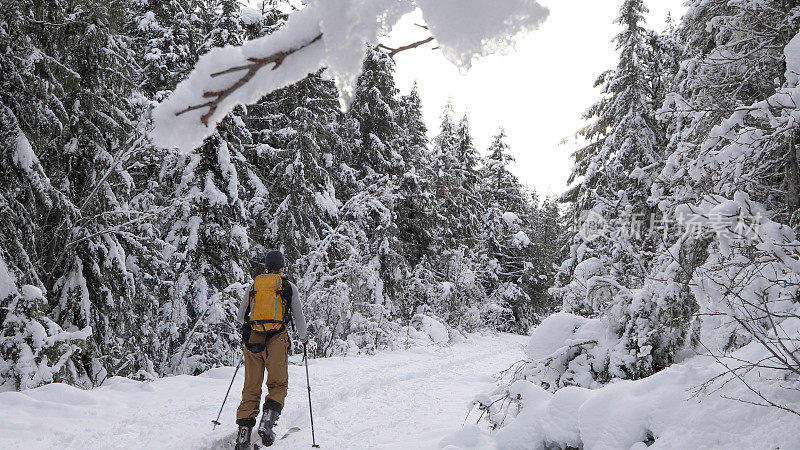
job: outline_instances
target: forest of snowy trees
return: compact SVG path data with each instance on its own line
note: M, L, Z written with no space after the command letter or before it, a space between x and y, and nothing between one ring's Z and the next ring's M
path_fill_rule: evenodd
M796 141L800 109L800 3L787 0L687 0L685 15L662 31L647 29L645 0L619 0L617 65L597 77L598 97L585 113L568 189L557 199L541 199L508 170L514 159L502 127L487 148L475 147L468 120L446 105L436 130L425 127L417 88L401 94L393 80L394 62L375 37L417 6L445 57L458 65L502 47L508 36L537 28L548 14L535 1L499 0L482 12L488 25L470 34L447 20L477 1L308 2L300 11L276 0L253 10L233 0L24 0L0 2L0 146L0 301L0 390L26 389L55 381L91 388L114 374L144 379L236 363L240 337L232 319L235 305L269 249L281 248L304 299L315 356L347 355L401 347L423 336L436 343L459 340L462 332L486 328L532 335L524 356L495 391L474 400L493 428L545 447L593 447L579 426L602 423L611 404L644 418L651 405L625 403L632 390L643 399L677 397L691 388L674 381L694 379L697 396L742 385L741 403L770 406L800 416L789 395L800 390L800 157ZM633 428L620 449L657 440L652 428L632 419L615 425ZM583 405L596 394L595 415L585 421ZM552 427L541 425L552 419L573 429Z
M114 374L142 379L177 373L196 373L238 360L240 334L232 319L243 289L262 268L263 254L274 247L285 251L289 274L302 292L316 356L328 356L398 347L425 327L446 325L452 334L486 327L523 333L553 309L550 293L559 259L560 215L556 201L539 198L508 170L513 158L501 128L487 150L474 145L467 116L458 118L447 105L438 130L426 130L417 89L401 95L393 80L394 62L381 50L369 47L347 112L341 111L337 86L320 71L228 114L198 148L185 154L151 145L152 109L192 70L199 56L218 46L239 45L282 28L291 9L282 2L264 2L260 10L245 7L235 0L13 0L0 2L0 229L0 390L25 389L56 381L92 388Z
M541 424L567 419L571 424L593 423L598 434L599 416L581 406L593 391L621 380L641 380L695 355L707 356L720 370L680 390L703 398L729 384L743 386L733 398L745 404L775 407L787 414L800 414L792 404L800 372L800 254L797 234L800 205L800 162L796 140L800 84L800 3L781 0L691 0L681 21L658 33L645 27L646 1L623 0L617 22L618 65L596 79L602 95L585 113L588 125L577 133L586 145L575 152L571 186L561 199L568 205L565 240L568 254L557 272L552 294L563 303L563 311L549 317L534 331L524 359L508 372L512 375L492 395L476 400L493 427L503 427L520 417L515 433L532 429L525 446L542 438L543 445L578 446L605 443L611 448L626 448L636 442L653 443L653 423L618 422L632 435L601 437L581 428L580 435L559 434ZM660 400L656 385L644 383L608 390L601 407L611 409L612 397L620 400L618 406L638 416L648 415ZM677 378L660 377L662 389ZM641 407L627 395L643 398Z

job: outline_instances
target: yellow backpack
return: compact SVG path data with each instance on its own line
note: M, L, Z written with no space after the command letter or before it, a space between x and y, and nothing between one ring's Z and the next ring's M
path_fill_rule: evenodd
M255 278L250 294L250 311L248 323L253 331L259 333L274 334L284 330L289 308L288 300L291 296L291 287L280 274L262 274ZM284 293L284 285L289 292Z

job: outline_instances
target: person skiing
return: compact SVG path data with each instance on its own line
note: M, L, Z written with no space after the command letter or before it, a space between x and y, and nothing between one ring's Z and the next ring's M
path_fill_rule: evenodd
M257 430L264 446L271 446L275 440L274 427L283 407L288 387L288 352L290 344L287 331L287 323L291 319L304 346L308 340L306 325L297 287L284 277L286 265L284 255L278 249L267 252L265 259L266 274L258 275L245 292L238 310L237 319L242 325L242 330L245 376L241 402L236 413L238 429L235 450L250 449L250 436L258 415L265 369L267 373L267 395L263 404L262 416Z

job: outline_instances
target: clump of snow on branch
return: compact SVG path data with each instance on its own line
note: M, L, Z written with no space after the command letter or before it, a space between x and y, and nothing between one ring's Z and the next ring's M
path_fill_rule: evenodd
M520 222L518 215L512 212L504 212L502 216L503 220L505 221L508 226L513 226L519 222Z
M447 59L457 66L468 69L476 56L485 56L493 53L502 52L513 47L517 39L529 31L537 29L548 16L548 9L531 0L508 0L488 2L484 0L418 0L418 4L422 11L425 20Z
M308 6L292 14L283 28L267 36L240 45L214 49L200 58L191 74L175 88L174 92L153 111L154 123L151 138L156 146L190 152L212 134L217 124L238 105L254 103L267 93L299 81L309 73L325 67L327 75L334 77L345 105L352 99L356 79L367 48L378 44L378 38L388 32L402 16L419 7L445 56L459 67L468 68L474 58L509 49L520 36L539 27L548 15L548 10L533 0L415 0L378 0L367 2L348 0L311 1ZM248 20L255 12L242 11L243 19Z
M512 241L515 246L520 247L525 247L531 245L531 241L528 235L523 231L517 231L512 237Z
M262 19L261 13L253 8L249 7L243 7L240 12L240 17L243 23L248 24L246 25L251 25L259 23Z
M449 336L450 334L447 327L441 322L429 316L421 314L417 314L412 319L411 324L415 330L419 331L428 336L433 343L438 344L447 344L449 341Z

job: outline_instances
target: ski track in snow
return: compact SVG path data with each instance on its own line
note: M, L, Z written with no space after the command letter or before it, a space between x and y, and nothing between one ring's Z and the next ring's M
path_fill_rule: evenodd
M335 449L398 448L438 448L440 440L461 427L467 414L467 406L474 396L493 388L496 374L521 358L527 337L506 334L494 335L474 335L466 341L446 347L420 347L368 356L331 358L311 360L310 365L316 441L323 448ZM139 382L119 377L111 378L101 388L82 390L62 384L54 384L27 391L0 393L0 448L21 448L92 449L125 448L150 449L231 448L235 433L235 412L241 397L243 370L239 371L216 430L211 428L234 371L233 366L211 370L200 376L174 376L149 382ZM295 425L301 430L276 443L272 448L308 448L311 443L304 365L290 365L290 386L286 406L276 428L278 437ZM471 412L469 422L477 420L478 410ZM299 364L298 356L290 359Z

